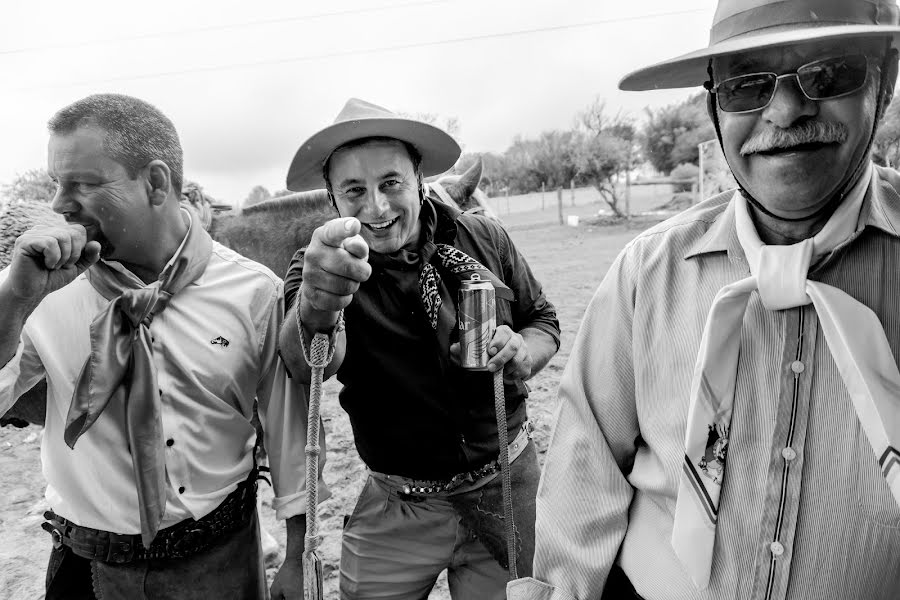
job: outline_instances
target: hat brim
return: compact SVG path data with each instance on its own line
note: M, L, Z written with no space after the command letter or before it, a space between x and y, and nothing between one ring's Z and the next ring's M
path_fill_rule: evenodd
M634 71L624 77L619 83L619 89L626 91L641 91L702 86L709 78L707 70L710 59L758 49L816 41L830 41L846 38L865 38L892 37L895 45L900 37L900 27L877 25L828 25L801 29L793 28L737 37L715 44L707 48L680 56L676 58Z
M316 133L300 146L294 157L287 176L287 189L298 192L326 187L323 175L324 163L334 150L352 141L372 137L384 137L396 139L410 144L416 148L422 159L420 167L423 176L428 177L446 172L455 164L461 153L461 148L453 138L441 129L420 121L400 118L367 118L334 124Z

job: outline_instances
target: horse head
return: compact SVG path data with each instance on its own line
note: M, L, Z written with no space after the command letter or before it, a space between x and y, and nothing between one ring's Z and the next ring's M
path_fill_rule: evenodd
M480 214L492 220L500 222L499 218L487 202L487 196L478 188L483 172L483 160L479 157L466 171L457 175L446 175L428 184L431 197L456 207L465 212Z

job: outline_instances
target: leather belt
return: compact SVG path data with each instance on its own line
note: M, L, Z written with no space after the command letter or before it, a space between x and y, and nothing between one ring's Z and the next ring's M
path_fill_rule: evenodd
M498 458L488 463L471 471L455 475L448 480L411 480L401 486L400 493L409 496L421 496L450 493L466 484L475 482L483 478L500 472L500 466ZM533 428L531 421L526 421L522 426L517 437L509 447L520 444L519 439L524 432L526 442L531 439Z
M215 510L198 520L187 519L159 531L149 547L144 549L140 534L119 534L80 526L50 511L43 513L46 520L41 527L52 535L54 547L66 545L77 555L87 559L118 564L147 559L182 558L195 555L214 545L226 535L238 530L249 522L256 508L257 470L253 469L248 479L240 483Z

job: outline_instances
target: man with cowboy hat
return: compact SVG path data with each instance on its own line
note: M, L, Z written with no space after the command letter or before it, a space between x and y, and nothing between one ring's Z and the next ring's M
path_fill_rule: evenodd
M308 246L298 251L286 277L286 297L290 306L281 334L281 352L294 377L309 382L310 370L302 355L315 332L333 333L334 357L324 375L336 374L343 385L339 401L350 416L358 451L370 474L343 532L340 589L344 598L425 598L442 570L446 569L453 598L503 598L507 561L498 465L498 434L494 410L493 373L502 369L504 377L519 570L530 573L535 495L538 477L536 454L528 436L525 380L537 373L559 349L559 328L555 312L524 259L500 225L480 216L464 214L426 195L422 179L449 170L461 153L458 145L445 131L360 100L350 99L333 124L310 137L297 152L287 177L287 188L297 191L326 187L340 216L316 230ZM492 282L497 294L497 329L490 343L491 358L487 373L460 369L456 306L460 282L474 277ZM306 520L301 516L288 521L289 538L301 540Z
M561 384L559 413L537 500L535 578L510 583L509 598L786 599L841 598L896 599L900 593L900 304L900 173L871 164L872 138L893 94L897 73L898 10L893 0L720 0L708 48L632 73L619 84L626 91L704 85L709 92L709 111L738 189L716 196L640 235L622 251L589 306Z

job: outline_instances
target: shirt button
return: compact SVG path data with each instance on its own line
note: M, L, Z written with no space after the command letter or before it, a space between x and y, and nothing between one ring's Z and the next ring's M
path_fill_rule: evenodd
M777 557L782 555L784 552L784 546L780 542L776 541L770 544L770 549L773 555Z
M803 372L805 368L805 364L800 361L795 361L791 363L791 369L795 374L799 374Z
M167 439L166 444L167 446L171 447L174 443L174 439L170 438L171 439Z
M787 461L793 461L796 457L796 452L790 447L786 447L781 451L783 458Z
M185 492L185 488L184 486L180 486L178 489L178 493L181 494L182 494Z

